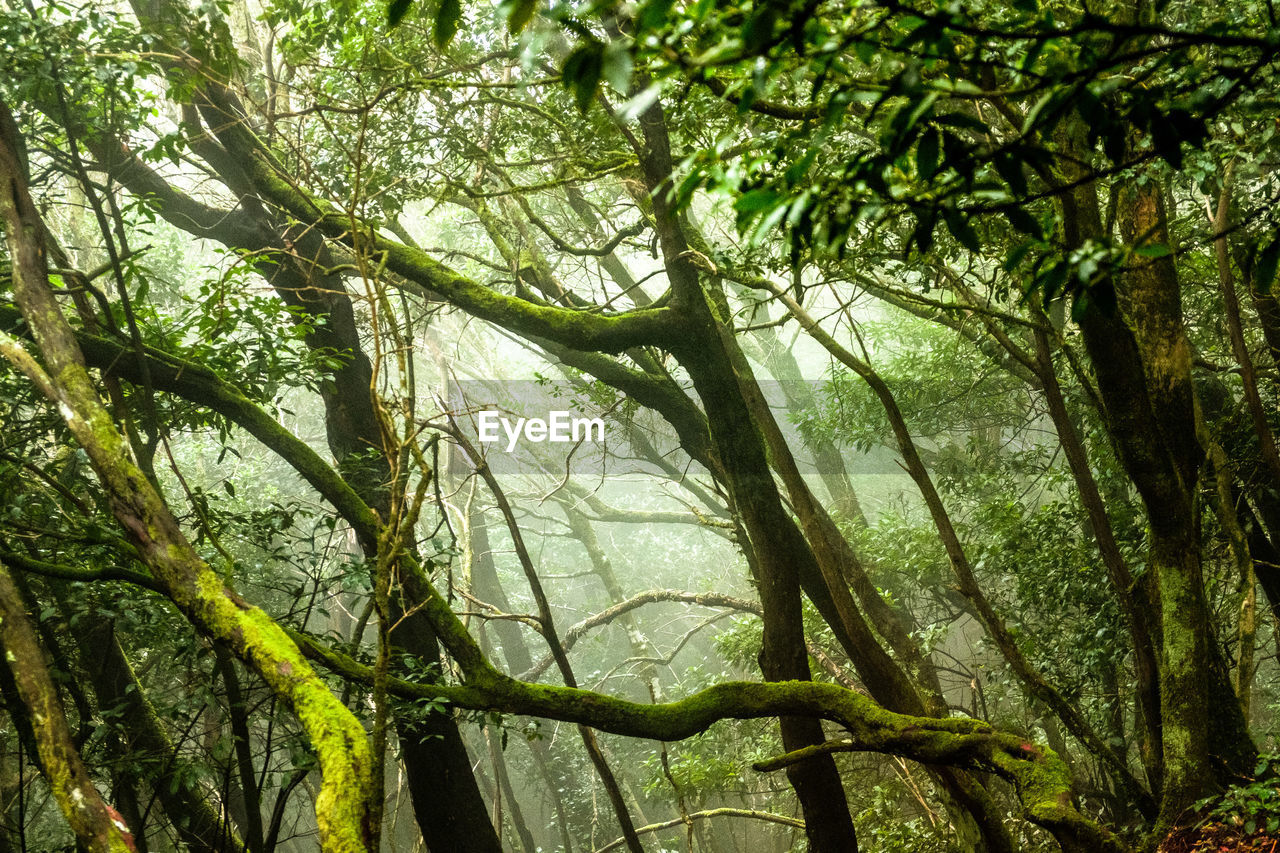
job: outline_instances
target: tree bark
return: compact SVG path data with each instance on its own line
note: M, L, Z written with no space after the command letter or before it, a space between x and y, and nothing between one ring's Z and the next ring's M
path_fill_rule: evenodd
M1133 256L1128 271L1092 287L1113 287L1119 307L1110 311L1093 298L1077 313L1106 413L1108 431L1121 461L1144 502L1149 522L1150 564L1157 577L1162 622L1160 664L1164 781L1158 827L1175 826L1194 802L1218 789L1221 783L1248 769L1255 751L1211 627L1202 572L1197 488L1204 451L1196 437L1190 349L1182 324L1181 297L1173 258ZM1168 243L1164 204L1157 183L1129 183L1120 190L1116 217L1123 242L1131 248ZM1078 245L1086 235L1101 234L1094 187L1087 186L1072 193L1073 208L1066 217L1068 245Z
M118 709L124 735L134 762L146 757L157 772L145 776L161 807L182 841L195 853L242 853L243 845L213 808L206 794L184 770L184 765L119 644L111 624L107 621L86 617L67 622L101 709Z
M73 831L78 842L89 853L127 853L134 848L122 821L117 826L115 812L102 798L90 777L72 740L55 684L50 675L20 594L6 567L0 564L0 645L33 729L41 767L57 805Z
M1078 431L1068 411L1054 367L1048 335L1042 328L1034 331L1039 379L1048 409L1083 506L1089 520L1091 531L1129 632L1134 659L1137 698L1143 738L1141 752L1150 789L1158 801L1161 788L1163 751L1160 719L1160 690L1154 627L1155 610L1145 587L1134 578L1115 538L1113 528Z
M328 853L364 852L369 835L365 794L371 759L363 730L352 714L333 696L277 624L231 591L194 550L161 497L128 456L121 437L94 389L75 339L49 284L42 238L45 229L29 195L17 152L21 149L17 128L6 106L0 112L0 207L13 265L13 292L45 360L44 369L10 336L0 336L0 349L58 409L76 441L83 447L110 500L113 513L169 598L196 627L227 645L262 676L270 688L293 708L316 750L324 779L316 804L322 848Z
M673 293L672 308L683 313L687 338L671 348L689 373L706 412L715 453L732 500L752 543L763 612L764 636L759 664L766 679L773 681L811 679L801 620L800 576L794 563L809 551L784 508L770 472L761 437L740 394L733 364L722 336L726 333L705 293L677 217L667 203L667 186L673 170L663 109L656 103L640 119L646 151L641 152L642 167L653 199L657 233ZM857 842L840 776L830 754L816 754L787 768L788 777L800 798L811 848L818 853L857 850ZM782 743L790 751L816 746L826 741L821 725L815 718L781 717Z

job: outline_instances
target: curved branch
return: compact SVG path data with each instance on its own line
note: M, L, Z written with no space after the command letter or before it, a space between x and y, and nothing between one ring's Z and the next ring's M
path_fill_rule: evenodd
M379 520L373 511L332 466L305 442L283 427L260 406L208 368L146 346L153 388L177 395L219 413L251 434L297 471L323 497L331 503L362 543L376 548ZM415 607L422 607L435 626L452 657L469 673L491 668L475 642L431 584L421 566L408 554L401 554L402 582ZM120 344L79 330L74 336L87 364L133 382L137 377L137 363ZM12 328L23 320L15 309L0 304L0 328Z
M0 105L0 210L12 262L13 294L38 344L48 372L46 376L12 338L6 341L6 355L52 398L76 442L82 446L111 502L114 515L166 594L191 623L226 646L255 670L296 715L317 753L323 779L315 804L322 849L329 853L364 853L369 836L367 790L372 759L363 726L317 675L277 623L236 595L196 552L162 497L130 459L122 438L98 396L77 342L48 281L41 219L29 195L17 152L22 149L18 130L6 106Z
M703 732L720 720L792 716L822 719L842 725L860 750L895 755L929 764L980 769L1000 776L1015 785L1027 818L1053 833L1067 853L1130 853L1129 847L1114 834L1080 814L1072 804L1069 770L1055 752L973 719L919 717L889 712L867 697L835 685L803 681L721 683L670 703L642 704L576 688L528 683L493 673L464 684L420 684L391 678L387 690L405 699L441 699L459 708L525 715L580 724L618 735L665 741L681 740ZM324 667L350 680L371 684L373 670L301 633L289 632L304 654Z
M960 591L972 605L983 626L1028 693L1046 704L1063 722L1071 733L1107 766L1118 782L1143 810L1154 813L1155 800L1129 768L1125 757L1104 740L1092 725L1026 657L1003 618L998 614L978 582L951 518L921 458L896 399L880 375L869 365L840 344L786 291L766 280L762 285L782 302L790 313L813 338L836 359L866 381L879 400L891 425L908 473L918 487L946 551Z
M688 822L716 817L736 817L756 819L803 829L805 825L802 820L772 813L753 810L725 807L690 813L687 816L645 826L636 829L636 835L651 833L684 824ZM592 853L605 853L618 848L625 843L625 839L618 839L598 849Z
M144 346L143 350L154 389L175 395L222 415L244 429L287 462L318 492L335 507L363 542L376 543L378 522L376 516L332 466L307 444L281 425L257 403L207 367L161 350ZM136 383L140 380L138 363L121 343L77 329L74 336L87 366L98 368L108 375ZM14 306L0 304L0 329L16 329L23 320Z
M861 751L861 745L851 739L828 740L821 744L808 746L771 758L756 762L752 765L755 770L762 772L773 772L801 762L815 755L842 752Z
M758 614L762 611L757 603L717 593L694 593L676 590L653 589L635 595L573 625L564 633L561 642L566 653L590 630L610 622L629 612L647 604L661 602L691 603L709 607L723 607ZM519 676L520 680L531 681L540 677L553 663L552 657L548 654Z
M0 560L24 571L44 576L79 582L90 583L97 581L121 581L133 584L155 592L164 593L164 588L150 575L123 567L113 566L97 569L87 568L83 569L36 559L16 552L0 551Z
M385 261L385 268L429 290L451 304L479 318L519 332L541 336L577 349L616 353L638 346L661 345L675 340L682 325L680 316L667 307L645 308L609 315L543 305L515 296L506 295L462 275L420 249L383 237L375 228L322 199L314 197L288 179L266 146L243 123L226 121L218 129L218 135L225 148L237 156L261 197L302 221L311 223L328 238Z
M806 106L797 106L770 101L754 99L748 102L746 108L759 113L787 121L808 121L820 118L826 113L827 107L818 103ZM728 84L720 78L704 74L699 76L697 82L702 84L716 96L729 102L742 109L744 100L740 95L730 91Z
M42 769L54 798L80 844L91 853L127 853L135 848L114 819L116 813L104 800L91 779L72 738L58 694L18 590L4 566L0 564L0 642L22 703L26 707L32 724Z

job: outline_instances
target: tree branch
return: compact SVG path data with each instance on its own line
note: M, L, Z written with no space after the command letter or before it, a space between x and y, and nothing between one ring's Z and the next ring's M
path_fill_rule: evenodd
M636 829L636 835L651 833L688 823L688 822L716 817L736 817L756 819L803 829L805 825L802 820L772 813L753 810L725 807L690 813L682 817L641 827ZM594 853L606 853L623 845L625 839L618 839L594 851Z
M699 734L720 720L794 716L829 720L844 726L860 750L900 756L925 763L978 769L995 773L1015 785L1028 819L1056 835L1066 853L1132 853L1116 835L1080 814L1072 804L1069 770L1056 753L974 719L919 717L889 712L867 697L835 685L801 681L721 683L670 703L642 704L591 691L552 685L531 684L494 673L466 684L420 684L390 678L387 690L405 699L441 699L459 708L525 715L586 725L613 734L671 742ZM289 632L308 657L341 676L365 684L372 682L373 670L305 635Z
M761 610L757 603L717 593L694 593L676 590L653 589L635 595L573 625L563 635L561 642L566 653L590 630L606 624L644 605L659 602L676 602L694 604L709 607L722 607L758 614ZM524 681L533 681L540 677L553 662L551 655L546 655L518 678Z

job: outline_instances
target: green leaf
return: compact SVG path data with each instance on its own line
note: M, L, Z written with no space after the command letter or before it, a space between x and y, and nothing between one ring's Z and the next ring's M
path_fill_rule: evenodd
M942 136L942 162L945 166L955 170L963 175L970 174L974 169L976 165L972 162L971 147L951 131L943 131Z
M1033 279L1028 289L1028 293L1038 288L1042 291L1044 303L1050 303L1063 290L1069 271L1069 264L1064 260L1060 260L1042 272ZM1073 317L1077 309L1073 307Z
M981 252L981 245L976 233L962 212L953 208L946 208L941 212L948 229L954 238L966 249L976 254Z
M1034 246L1033 242L1028 241L1020 244L1010 250L1003 265L1003 269L1007 272L1011 272L1018 268Z
M764 238L780 223L788 210L788 206L780 203L765 214L750 235L748 242L752 245L757 245L763 242Z
M920 99L908 99L901 104L886 123L881 136L881 145L888 153L895 155L907 147L916 134L912 131L919 123L921 119L930 114L933 104L937 99L939 93L933 92Z
M1259 293L1266 294L1270 293L1276 276L1277 264L1280 259L1280 237L1276 237L1259 255L1256 263L1254 277L1254 287Z
M664 24L673 4L674 0L650 0L642 8L638 18L638 28L641 33L659 29Z
M1118 309L1114 287L1108 279L1090 286L1089 291L1091 297L1098 308L1104 315L1113 316Z
M562 68L563 84L574 91L576 102L581 111L586 111L595 95L603 70L603 55L604 45L598 41L587 41L578 46L566 59Z
M1041 113L1051 108L1059 94L1056 90L1050 89L1027 111L1020 133L1024 137L1028 136L1038 120Z
M806 190L790 205L787 217L787 223L798 235L807 238L812 229L811 223L807 214L809 208L812 203L812 190Z
M1087 86L1081 86L1076 91L1074 99L1074 106L1081 116L1090 127L1095 126L1100 122L1105 120L1106 114L1106 108L1102 101L1094 91Z
M507 22L509 33L516 34L523 30L530 20L536 8L536 0L513 0L509 6L507 14Z
M1040 222L1023 207L1010 207L1004 212L1012 227L1019 231L1032 237L1041 238L1043 233Z
M921 254L927 254L934 244L934 231L936 224L936 217L931 213L920 218L907 244L908 253L912 244L916 245Z
M462 13L461 0L441 0L436 14L432 36L436 47L442 49L450 42L457 33Z
M1022 197L1026 195L1028 190L1027 182L1023 170L1023 160L1015 154L1009 153L993 159L996 170L1008 185L1012 194L1016 197Z
M904 131L910 130L924 118L932 114L933 106L940 97L940 92L930 92L915 102L913 107L907 116L905 124L903 128Z
M1182 136L1178 127L1167 117L1154 110L1150 118L1149 128L1156 153L1165 160L1175 169L1181 169L1183 164L1183 157L1181 148Z
M389 27L395 27L401 22L411 7L413 0L391 0L387 8L387 19Z
M1072 304L1071 312L1072 320L1078 323L1084 319L1088 312L1091 305L1090 294L1086 291L1081 291Z
M1197 117L1187 110L1179 108L1169 109L1166 117L1169 123L1176 131L1181 141L1189 144L1196 148L1203 148L1208 138L1208 133L1205 120Z
M785 179L789 187L793 187L802 179L814 162L818 153L818 147L815 145L808 150L801 159L791 165L785 173Z
M940 141L938 132L931 129L922 135L917 146L916 155L916 166L919 177L926 180L932 178L936 173L939 165Z
M750 52L755 52L766 46L773 37L777 13L776 9L771 3L766 3L746 21L742 29L742 40L745 49Z
M1104 153L1114 163L1120 163L1125 159L1126 133L1125 126L1120 122L1107 122L1102 131Z
M705 178L699 170L692 170L678 185L674 194L675 206L679 209L685 208L692 198L694 193L703 185Z
M629 43L620 40L610 42L603 52L602 71L602 76L614 90L624 95L628 93L631 87L631 78L633 66Z
M780 197L779 193L768 189L754 189L741 196L733 205L736 212L743 213L758 213L765 210L770 209L776 205Z

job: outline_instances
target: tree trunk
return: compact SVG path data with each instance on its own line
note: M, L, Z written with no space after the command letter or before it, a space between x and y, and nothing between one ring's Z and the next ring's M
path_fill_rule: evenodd
M114 810L104 801L91 779L72 740L55 684L50 675L20 594L6 567L0 564L0 648L16 684L17 692L31 722L42 771L58 806L74 833L77 841L88 853L127 853L133 849L132 841L122 832L127 829L116 823Z
M804 559L808 550L782 504L770 470L761 437L742 398L722 334L726 334L708 301L677 217L667 201L666 188L673 170L664 112L657 103L641 116L645 151L640 152L646 181L652 194L657 233L673 293L673 305L687 313L689 340L674 353L689 373L706 412L715 454L722 470L730 496L748 534L756 558L757 580L763 611L764 635L759 664L767 681L811 679L803 634L800 583L795 561ZM811 847L817 853L857 850L857 842L840 775L830 754L820 754L789 766L786 773L800 800ZM821 723L811 718L780 717L782 740L788 752L825 742Z
M145 760L156 772L146 775L151 789L182 842L195 853L239 853L245 848L213 807L205 791L198 786L182 761L120 646L110 621L84 616L68 622L84 668L88 675L101 710L113 709L119 712L123 730L133 761Z
M1190 349L1182 324L1181 297L1172 256L1150 259L1133 255L1128 271L1095 286L1095 295L1077 312L1106 413L1108 430L1122 464L1142 497L1149 521L1150 565L1157 578L1161 617L1160 683L1163 732L1164 784L1158 826L1175 826L1195 801L1219 789L1220 783L1248 769L1255 751L1231 685L1226 664L1213 637L1202 572L1198 496L1199 468L1205 452L1196 437ZM1168 242L1165 212L1158 184L1132 182L1120 190L1116 217L1123 242L1132 248ZM1068 244L1077 244L1085 234L1099 235L1101 230L1091 186L1072 192L1076 210L1067 212ZM1095 296L1104 287L1114 287L1118 307L1110 309Z

